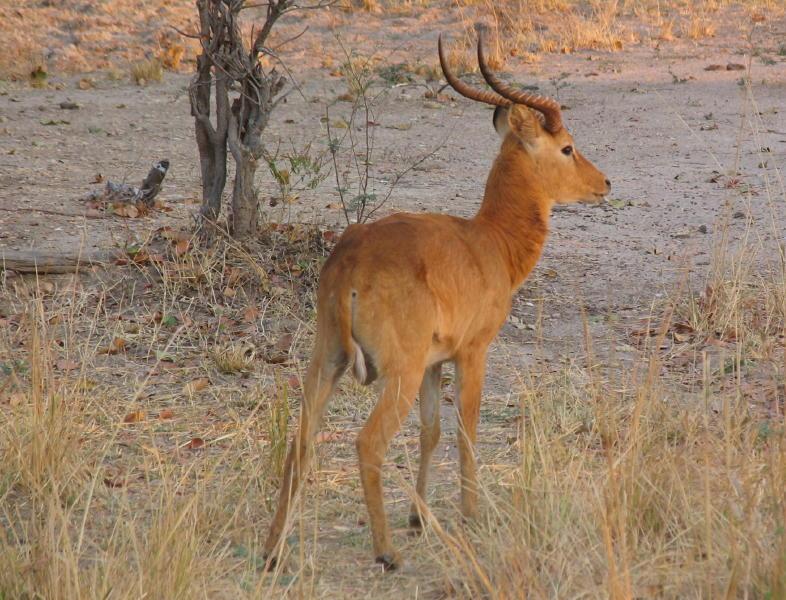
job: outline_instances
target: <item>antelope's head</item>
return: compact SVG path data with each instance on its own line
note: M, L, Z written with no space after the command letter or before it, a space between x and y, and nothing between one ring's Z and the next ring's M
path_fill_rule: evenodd
M585 202L600 202L610 191L610 182L603 173L581 154L575 145L572 137L563 124L560 106L555 100L515 89L501 81L489 68L485 59L481 32L478 41L478 63L483 77L493 91L474 88L457 78L449 69L444 55L441 35L438 47L441 66L447 81L458 93L468 98L496 106L493 122L495 129L503 139L501 154L510 154L514 168L525 170L536 175L539 187L556 203Z

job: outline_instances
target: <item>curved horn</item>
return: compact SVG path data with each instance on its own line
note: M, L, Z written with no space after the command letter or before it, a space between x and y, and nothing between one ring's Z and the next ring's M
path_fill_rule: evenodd
M491 88L501 96L515 103L522 104L542 113L545 119L545 128L552 133L559 132L563 128L560 105L553 99L517 90L509 85L504 83L492 73L486 62L483 47L483 34L481 30L478 39L478 60L480 70L484 78Z
M470 99L498 106L507 107L513 102L493 92L475 88L465 83L455 76L450 70L443 52L442 35L440 34L438 40L438 51L441 67L447 81L454 90L460 94Z

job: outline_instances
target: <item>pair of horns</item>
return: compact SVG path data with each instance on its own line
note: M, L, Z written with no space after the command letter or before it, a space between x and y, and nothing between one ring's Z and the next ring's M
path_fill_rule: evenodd
M459 79L450 71L444 54L441 33L438 42L438 50L441 67L447 81L456 92L470 99L502 107L508 107L514 104L521 104L540 112L544 118L544 127L553 134L559 131L563 128L560 105L552 99L518 90L502 82L488 67L483 49L483 34L479 32L477 51L479 67L483 77L493 91L488 91L475 88L465 83Z

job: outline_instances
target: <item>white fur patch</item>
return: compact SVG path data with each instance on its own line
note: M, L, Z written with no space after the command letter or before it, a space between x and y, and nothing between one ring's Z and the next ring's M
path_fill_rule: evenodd
M361 347L353 339L354 353L354 357L352 369L353 369L353 374L360 383L365 383L367 376L367 370L363 353Z

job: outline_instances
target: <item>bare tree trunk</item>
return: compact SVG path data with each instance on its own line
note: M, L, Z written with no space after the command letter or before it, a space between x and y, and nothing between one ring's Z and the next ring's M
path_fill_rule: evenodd
M197 0L200 20L200 33L203 44L202 51L197 60L197 72L190 86L191 114L195 119L195 134L199 153L202 184L202 204L200 215L203 222L215 223L220 215L221 203L227 176L227 139L229 102L228 97L228 77L219 71L215 76L216 110L216 123L215 128L210 120L211 110L211 98L214 76L213 71L214 65L213 58L221 43L223 34L223 23L211 15L209 0Z
M202 214L214 222L218 219L221 209L221 202L227 178L227 144L229 101L228 96L228 76L217 72L215 81L216 95L216 118L217 124L215 132L215 142L212 148L212 179L209 194L209 203L206 207L203 202Z
M254 184L254 179L257 168L257 161L246 153L240 160L236 160L236 174L232 200L232 210L230 231L233 237L238 238L250 237L256 234L258 222L258 192Z
M192 96L192 114L195 118L195 132L200 159L200 163L202 187L202 199L201 216L211 221L216 221L220 212L220 202L226 179L225 157L222 163L220 143L216 145L215 132L211 123L204 121L210 117L210 100L212 88L212 75L211 71L212 63L204 53L197 58L198 70L196 81L196 87Z
M244 91L233 105L228 134L228 143L236 164L236 175L232 201L231 231L234 237L240 238L254 235L257 231L259 202L254 180L259 161L265 152L261 137L274 106L273 97L283 88L284 80L274 69L266 78L255 78L256 73L250 74L244 86Z

